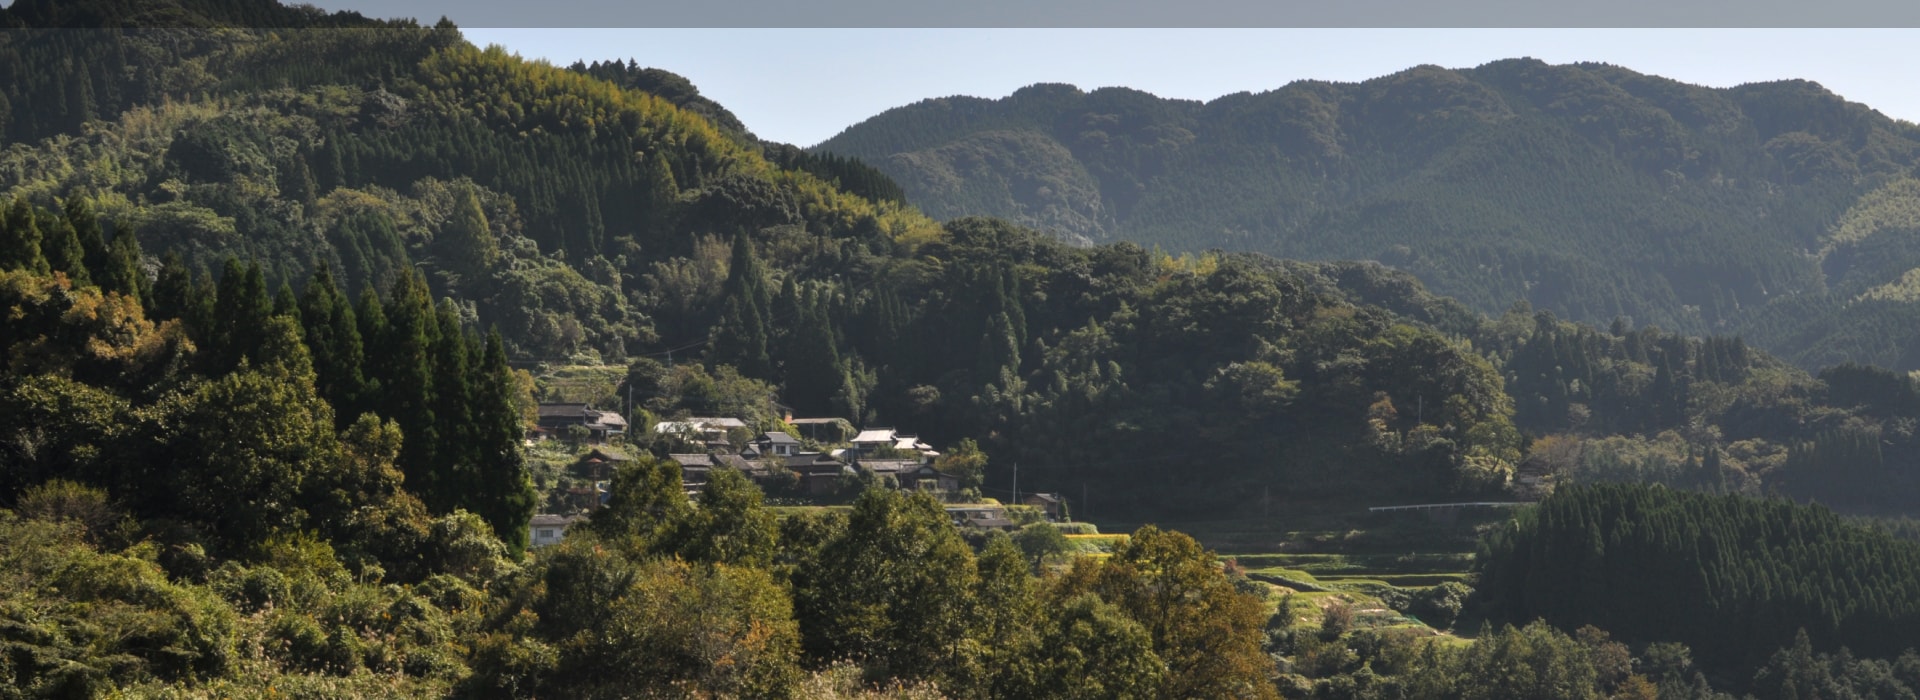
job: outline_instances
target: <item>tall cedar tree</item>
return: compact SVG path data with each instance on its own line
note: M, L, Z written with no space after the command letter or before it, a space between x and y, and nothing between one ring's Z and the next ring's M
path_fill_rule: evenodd
M16 197L0 221L0 270L24 270L43 273L48 272L48 264L41 250L42 235L32 208L23 197Z
M43 230L45 237L44 254L52 271L64 273L75 286L92 286L92 281L84 260L85 256L81 242L70 220L63 216L48 216Z
M274 316L286 316L298 319L299 313L299 300L289 284L284 281L275 293L272 307Z
M442 491L437 454L441 441L435 414L432 350L437 332L437 323L425 282L416 273L406 272L397 278L388 299L375 307L379 311L361 316L363 323L376 321L385 327L379 337L367 333L366 338L380 337L377 345L370 342L367 354L379 384L379 407L400 424L404 437L401 462L407 488L417 494L436 513L444 513L444 501L436 496Z
M149 284L142 267L142 252L137 239L132 231L120 231L114 237L110 245L108 259L104 273L95 275L95 282L104 289L143 300L149 292Z
M451 217L441 231L437 243L448 269L458 274L463 286L470 288L482 282L493 264L499 257L499 246L492 232L474 188L464 187L459 189Z
M127 284L131 279L120 280L112 266L112 252L109 248L102 227L87 198L75 196L64 202L63 211L66 222L71 226L82 251L83 261L92 282L106 291L117 292L126 295L136 288Z
M790 365L786 368L787 380L784 397L796 410L813 415L825 415L833 409L832 400L846 382L846 369L835 346L823 299L813 295L808 295L801 303L801 314L792 327L794 336L791 342Z
M156 320L175 319L187 319L191 308L195 305L195 276L178 253L169 250L163 258L158 276L153 288L152 298L148 302L149 317ZM106 290L109 286L103 276L102 288ZM198 327L197 322L188 321L189 327ZM103 250L103 261L106 254Z
M369 286L362 289L354 308L354 318L363 348L362 381L362 399L365 406L380 406L379 412L383 414L391 412L395 408L386 403L385 383L382 379L386 371L385 355L390 328L381 297L374 287Z
M336 285L331 267L323 264L318 266L300 301L300 315L307 343L316 369L318 390L336 410L336 418L343 429L371 407L364 404L364 347L353 311L345 296Z
M657 237L663 237L670 232L673 224L673 209L679 197L679 188L671 167L661 150L656 149L648 159L644 173L643 190L646 195L645 223L650 233Z
M216 296L212 325L204 334L213 351L208 354L207 373L213 375L223 374L237 368L242 360L254 356L259 348L267 319L272 316L272 303L266 292L264 274L257 262L243 268L236 258L228 258L224 264Z
M770 293L766 285L765 273L748 237L741 233L734 240L730 260L729 275L723 286L724 308L723 316L713 331L712 359L714 364L732 364L745 376L763 379L772 377L772 366L768 350Z
M419 493L430 509L436 512L450 512L468 500L465 492L476 485L471 471L474 467L473 417L471 411L473 391L469 368L474 348L461 327L451 301L442 301L433 319L436 329L429 334L428 355L431 366L434 450L431 463L427 467L433 474L432 479Z
M500 334L495 330L489 332L472 381L472 441L474 460L474 480L465 506L485 519L517 558L527 545L528 533L527 524L538 506L538 497L520 447L525 430L515 399L515 383Z

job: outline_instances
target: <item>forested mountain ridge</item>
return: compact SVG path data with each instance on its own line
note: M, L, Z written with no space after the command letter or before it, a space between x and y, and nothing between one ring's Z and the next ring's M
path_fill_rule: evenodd
M1128 240L1173 251L1245 250L1298 259L1373 259L1413 272L1435 290L1492 314L1521 299L1570 319L1605 325L1617 316L1686 333L1739 335L1809 368L1851 360L1914 370L1920 359L1904 357L1916 313L1904 274L1920 265L1912 252L1913 168L1920 153L1920 127L1893 120L1802 80L1709 89L1601 64L1554 65L1520 58L1457 71L1427 65L1356 84L1300 81L1269 92L1233 94L1203 104L1114 87L1087 92L1065 85L1034 85L997 101L962 96L929 100L881 113L813 149L863 159L896 179L914 203L937 218L990 214L1090 242Z
M678 442L650 428L698 414L738 417L757 430L782 430L784 412L899 426L959 457L990 495L1020 489L1089 494L1105 518L1274 521L1266 513L1308 504L1357 513L1334 538L1398 550L1404 530L1359 523L1362 504L1528 497L1516 474L1547 475L1564 483L1628 481L1741 496L1684 495L1729 507L1664 509L1729 540L1764 531L1714 513L1791 512L1821 555L1773 560L1830 571L1861 543L1904 567L1915 549L1837 525L1831 512L1746 498L1782 494L1874 514L1911 512L1920 501L1920 380L1843 364L1814 376L1728 337L1692 337L1619 321L1606 329L1519 305L1491 318L1375 262L1288 262L1252 252L1166 255L1126 242L1073 246L1033 228L972 216L934 224L884 174L840 156L760 142L686 82L630 61L562 68L467 44L451 23L376 22L253 1L26 3L0 18L0 695L29 697L1717 697L1681 645L1630 648L1589 627L1580 631L1530 623L1474 640L1434 639L1467 611L1468 588L1404 579L1274 600L1273 588L1190 538L1146 525L1129 536L1094 535L1103 557L1047 548L1067 536L1045 522L1010 536L963 530L931 495L900 493L873 472L840 473L839 507L768 508L784 486L713 468L696 499ZM1856 627L1913 617L1905 605L1883 605L1913 587L1864 565L1862 584L1833 575L1805 595L1747 595L1744 582L1792 582L1799 574L1744 576L1762 557L1701 568L1733 573L1707 600L1731 612L1672 618L1723 628L1686 630L1720 683L1771 700L1873 681L1891 698L1920 685L1920 654L1857 660L1834 644L1891 656L1911 635L1860 634ZM509 364L549 361L624 379L631 459L582 477L606 484L604 507L539 551L524 551L540 496L570 496L540 455L603 455L561 439L524 447L540 382ZM1496 585L1475 605L1519 624L1536 613L1568 628L1582 620L1536 602L1521 552L1614 524L1588 495L1608 488L1565 490L1488 547L1481 570ZM1555 553L1576 564L1687 551L1667 546L1681 527L1600 533ZM1903 224L1900 189L1853 209L1834 249ZM1399 627L1358 626L1339 597L1365 590L1365 601L1441 615ZM1726 621L1752 600L1796 603L1733 650ZM1669 632L1582 590L1635 645ZM1755 654L1807 638L1748 674Z
M229 255L261 264L264 288L302 289L323 267L345 298L392 294L415 268L459 324L477 333L497 327L510 359L635 361L629 381L647 406L673 353L776 392L800 412L916 426L938 442L977 437L998 459L991 476L1024 461L1028 483L1047 489L1095 484L1113 506L1160 511L1244 508L1238 490L1271 484L1287 497L1349 496L1362 483L1377 497L1495 492L1523 461L1591 478L1655 480L1749 492L1814 488L1870 511L1909 502L1920 482L1900 449L1847 480L1817 477L1847 461L1841 446L1874 433L1901 445L1915 438L1896 410L1912 383L1888 384L1900 396L1860 398L1858 371L1837 389L1724 338L1701 341L1625 324L1604 332L1520 310L1490 320L1378 264L1285 262L1250 254L1167 257L1127 243L1075 249L1003 222L968 218L939 227L902 202L900 186L858 162L768 143L699 115L730 116L676 76L613 60L562 69L467 45L450 23L430 28L248 3L174 5L207 26L260 15L268 25L329 24L317 29L7 30L0 39L9 66L88 66L66 82L25 70L3 87L15 109L9 145L0 155L0 187L11 200L2 230L20 239L40 237L56 271L67 234L96 230L120 258L142 259L134 290L158 319L179 318L203 347L217 339L209 299ZM1904 221L1897 187L1845 216L1834 250ZM119 16L113 3L78 3L58 15L12 14L7 21ZM1551 434L1595 449L1526 454L1530 437Z
M453 293L502 331L515 355L560 359L583 351L623 357L625 345L651 342L662 328L635 309L649 279L674 277L649 263L691 253L694 231L722 236L779 226L889 247L935 236L933 223L892 201L875 202L845 193L812 172L858 174L841 162L790 154L771 164L751 137L721 129L663 98L584 75L469 46L449 23L435 28L341 19L346 28L211 31L191 29L15 29L2 35L8 140L0 187L49 207L58 199L84 193L111 227L133 230L151 251L179 253L189 268L214 269L226 254L259 260L274 284L303 280L317 263L334 267L349 290L390 285L394 271L422 261L440 290ZM7 19L36 19L30 7ZM106 17L119 5L97 2Z
M177 321L190 342L231 357L231 318L211 306L233 271L258 264L261 290L295 300L324 272L348 315L414 301L413 273L422 276L448 322L475 334L498 328L506 355L519 360L635 361L636 405L646 405L661 360L697 359L719 380L757 382L803 412L914 425L943 443L976 436L1011 463L1026 456L1034 485L1099 480L1113 505L1195 510L1233 493L1226 485L1321 473L1357 450L1408 493L1493 488L1520 457L1497 367L1440 332L1346 300L1312 272L1246 256L1173 259L1130 245L1078 251L1000 222L970 220L941 227L900 202L896 185L856 162L758 142L626 84L679 85L621 62L558 68L467 45L450 22L432 28L329 16L344 29L9 29L0 38L7 65L46 69L13 73L4 88L13 109L0 171L12 265L138 296L152 318ZM1434 411L1382 426L1420 432L1413 444L1372 447L1364 414L1380 392L1402 402L1432 400ZM1292 465L1280 470L1268 442L1234 443L1234 432L1263 420L1324 437L1286 442ZM141 272L93 282L67 253L97 241ZM1166 468L1192 452L1167 450L1182 434L1222 446L1199 471ZM218 26L227 6L181 4ZM342 367L318 363L319 386L338 386ZM1446 368L1425 377L1398 377L1391 366ZM1061 444L1050 436L1077 432L1111 439ZM116 4L59 15L116 17ZM1334 481L1305 480L1300 494L1341 487ZM1175 502L1147 496L1158 487L1191 495ZM676 101L698 106L697 91L683 85ZM308 344L326 345L328 334L309 328Z

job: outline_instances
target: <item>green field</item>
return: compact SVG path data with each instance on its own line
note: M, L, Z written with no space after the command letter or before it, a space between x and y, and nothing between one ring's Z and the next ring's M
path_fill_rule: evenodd
M1233 561L1253 579L1273 588L1270 605L1276 605L1291 591L1298 626L1318 626L1326 608L1338 601L1350 606L1358 629L1410 628L1442 635L1416 618L1396 611L1388 600L1403 600L1423 589L1451 581L1472 585L1471 569L1478 536L1490 526L1511 516L1511 511L1467 511L1450 520L1432 520L1421 514L1378 515L1367 512L1365 503L1316 503L1275 508L1271 518L1157 523L1162 528L1187 532L1226 561ZM1126 532L1140 526L1136 523L1101 523L1104 532Z

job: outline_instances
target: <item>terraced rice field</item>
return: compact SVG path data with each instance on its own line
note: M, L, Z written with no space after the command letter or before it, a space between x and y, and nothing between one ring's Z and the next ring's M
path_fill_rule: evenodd
M1328 553L1302 553L1298 554L1264 554L1222 555L1222 559L1232 559L1252 573L1267 573L1330 587L1367 584L1408 588L1432 586L1449 581L1467 581L1472 556L1464 553L1348 554Z

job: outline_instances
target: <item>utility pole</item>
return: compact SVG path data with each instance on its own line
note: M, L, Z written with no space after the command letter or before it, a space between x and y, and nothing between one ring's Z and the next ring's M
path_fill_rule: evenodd
M1018 505L1019 501L1018 496L1018 465L1017 461L1013 463L1013 499L1010 505Z

